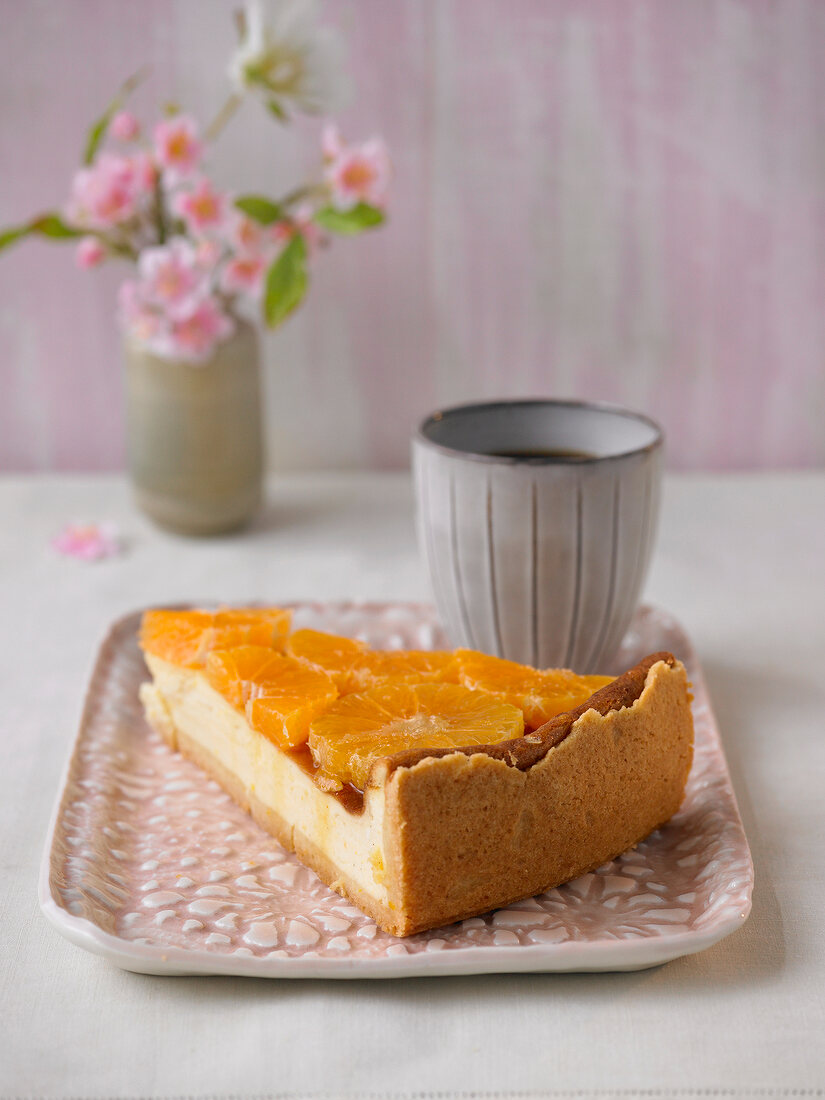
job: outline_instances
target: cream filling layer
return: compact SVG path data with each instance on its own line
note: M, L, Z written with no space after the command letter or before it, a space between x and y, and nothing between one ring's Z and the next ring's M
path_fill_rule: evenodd
M381 880L385 863L383 849L384 793L382 787L367 790L362 814L348 812L335 797L321 790L297 763L249 725L244 717L210 686L201 672L180 668L147 653L146 660L155 681L142 695L150 722L169 736L174 731L160 728L169 723L207 751L252 794L315 847L349 880L386 907L389 895Z

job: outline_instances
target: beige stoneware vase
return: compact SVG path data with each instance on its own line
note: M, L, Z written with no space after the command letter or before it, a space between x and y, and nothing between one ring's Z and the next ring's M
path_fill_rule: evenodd
M125 351L129 467L139 507L158 525L176 533L193 536L217 535L242 527L251 519L260 504L264 463L261 416L261 390L258 342L254 326L239 320L233 336L219 344L207 362L197 363L159 358L127 339Z

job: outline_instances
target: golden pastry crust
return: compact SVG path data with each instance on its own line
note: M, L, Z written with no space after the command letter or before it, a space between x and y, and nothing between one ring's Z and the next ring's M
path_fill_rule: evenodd
M525 753L517 746L512 763L501 757L505 744L480 752L430 755L406 765L394 758L387 767L385 831L390 879L394 883L397 918L391 931L400 936L482 913L543 891L592 870L630 848L671 817L680 806L692 760L693 730L684 667L671 658L642 662L624 682L604 688L597 706L585 706L542 727L542 757L523 768ZM621 705L641 679L642 688L632 703ZM620 708L608 707L611 698Z

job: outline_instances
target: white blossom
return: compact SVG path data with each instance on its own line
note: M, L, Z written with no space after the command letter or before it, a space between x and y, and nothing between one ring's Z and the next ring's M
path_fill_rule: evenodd
M343 41L332 27L319 25L319 9L317 0L249 0L245 7L242 38L230 62L229 75L239 93L253 91L262 96L269 107L282 116L290 104L309 114L329 114L339 109L348 89L343 64Z

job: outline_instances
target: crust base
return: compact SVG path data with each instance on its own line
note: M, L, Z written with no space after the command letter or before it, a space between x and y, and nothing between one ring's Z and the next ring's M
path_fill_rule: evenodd
M684 666L659 661L648 670L640 696L629 706L602 714L591 708L578 717L563 740L526 770L484 753L427 758L407 768L396 768L387 780L385 832L390 870L396 875L401 902L396 934L404 935L482 913L557 886L599 866L633 847L678 810L692 761L693 731Z

